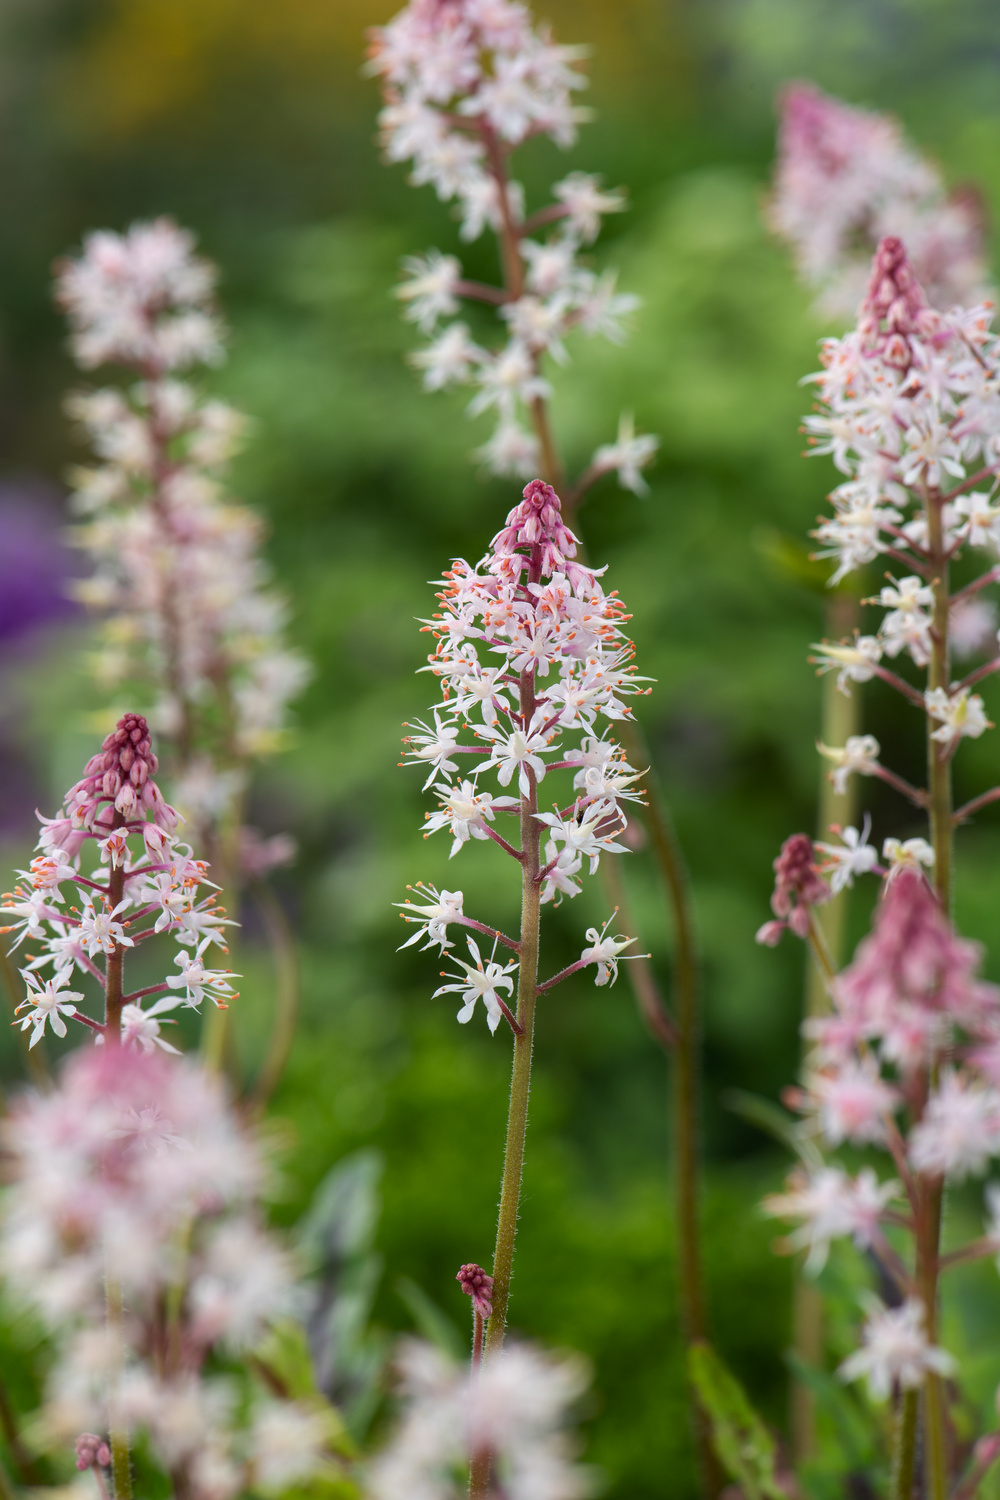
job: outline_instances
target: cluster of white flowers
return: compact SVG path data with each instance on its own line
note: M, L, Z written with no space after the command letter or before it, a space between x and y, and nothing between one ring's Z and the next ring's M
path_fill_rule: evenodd
M178 1492L203 1500L229 1500L252 1487L283 1487L331 1468L330 1429L320 1405L238 1392L232 1377L205 1373L206 1360L216 1351L231 1357L258 1347L269 1326L295 1311L294 1268L290 1258L263 1226L256 1205L266 1171L258 1148L238 1124L219 1080L194 1063L119 1047L77 1051L53 1091L23 1097L3 1128L10 1183L0 1224L0 1270L18 1297L37 1310L58 1339L59 1358L54 1363L39 1427L54 1445L94 1431L88 1461L107 1464L111 1449L97 1434L111 1430L143 1431ZM105 1321L106 1288L121 1312Z
M552 203L526 217L523 188L507 174L510 151L529 138L544 133L564 147L572 143L581 114L571 95L587 82L576 66L580 50L554 44L545 30L535 30L528 8L517 0L413 0L387 26L373 30L371 70L382 78L387 102L379 118L388 159L413 162L412 183L433 185L442 201L458 200L462 239L475 240L488 228L500 237L504 270L502 289L468 281L457 258L434 250L403 263L408 278L398 291L409 317L431 341L412 358L430 392L456 384L475 388L469 414L496 411L497 429L476 455L494 474L528 476L541 468L536 409L552 391L542 369L545 356L564 363L566 335L575 328L619 342L624 338L622 318L637 306L637 298L617 291L615 272L599 274L581 262L580 252L598 237L602 215L623 210L623 195L603 190L597 177L576 170L554 185ZM588 471L588 481L615 470L622 485L639 493L646 488L640 470L653 457L657 439L635 433L626 415L615 443L599 447ZM475 342L466 321L452 321L464 296L494 306L508 331L503 347L489 349Z
M938 171L907 142L894 118L852 107L802 82L788 87L782 96L778 162L768 215L773 229L791 244L803 279L818 290L818 309L825 315L852 318L863 291L870 256L880 238L893 234L906 242L917 273L935 308L980 301L988 292L983 209L970 192L947 194Z
M432 708L433 723L417 723L404 743L410 762L428 770L424 789L434 787L440 809L426 820L425 831L450 830L453 856L470 838L491 839L519 861L527 857L497 831L498 818L528 814L546 833L537 878L542 903L578 895L584 862L594 874L602 853L623 851L619 840L627 825L625 804L642 800L634 784L641 774L627 764L617 742L598 733L598 717L614 721L630 717L627 699L643 690L632 663L633 647L621 629L628 617L616 593L605 594L595 572L574 561L577 543L562 521L559 498L551 487L537 480L530 483L485 557L475 566L456 558L442 581L437 615L424 625L437 640L428 668L441 682L443 703ZM470 938L471 965L460 960L458 982L442 987L462 994L466 1002L458 1018L468 1021L477 999L483 998L493 1031L507 1010L500 991L511 992L514 963L485 962ZM445 951L449 924L465 925L505 942L517 952L518 945L464 915L462 894L422 887L430 902L402 904L405 919L420 926L410 943L424 936ZM573 969L596 964L599 985L616 976L617 958L630 941L590 929L590 943ZM573 795L567 805L538 813L537 789L552 771L572 772ZM500 795L479 783L491 774L503 789L515 784L520 798ZM471 777L455 779L463 757L475 759ZM478 743L459 743L463 729Z
M371 1500L398 1500L404 1496L420 1496L424 1500L455 1500L467 1491L469 1460L489 1453L496 1492L514 1500L575 1500L592 1492L591 1475L573 1460L566 1427L568 1409L587 1386L586 1370L578 1361L548 1357L524 1345L509 1346L475 1370L458 1367L429 1345L412 1341L402 1345L399 1360L405 1406L399 1429L372 1466L367 1490Z
M212 948L226 952L225 929L232 925L217 907L216 888L208 878L208 866L174 836L178 818L153 779L158 766L145 719L138 714L126 714L85 768L84 777L67 792L59 817L43 820L38 855L20 875L23 882L3 898L0 912L9 919L2 931L17 934L12 951L25 943L38 948L21 971L27 990L20 1026L30 1030L33 1047L49 1025L58 1036L65 1036L67 1017L83 1023L103 1041L119 1039L143 1051L176 1051L161 1035L162 1017L180 1006L199 1007L206 997L222 1008L234 997L231 970L209 967ZM128 995L122 985L124 954L163 932L177 944L176 973ZM97 984L105 1013L99 1021L84 1012L85 992L72 986ZM82 869L84 849L91 849L97 858ZM144 1007L142 1001L153 994L160 997Z
M212 306L215 269L192 253L192 237L167 219L133 226L124 236L103 232L89 235L80 258L62 264L56 293L71 322L73 351L84 369L110 363L124 367L134 384L72 395L67 406L92 443L98 463L74 470L72 506L81 520L72 537L92 563L93 574L76 585L78 594L104 621L95 670L105 688L144 679L152 696L151 719L178 746L181 777L193 779L191 798L179 789L177 798L194 814L206 800L216 816L225 809L246 758L276 749L288 706L308 676L303 660L283 644L286 604L268 585L268 570L260 555L262 524L251 511L226 499L220 480L245 431L245 419L221 401L205 399L178 371L223 357L222 330Z

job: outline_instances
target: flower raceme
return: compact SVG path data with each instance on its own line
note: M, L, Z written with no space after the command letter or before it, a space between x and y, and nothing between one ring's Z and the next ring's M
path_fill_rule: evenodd
M147 724L140 714L126 714L86 766L83 777L67 793L59 817L42 820L40 852L0 908L9 921L2 931L16 934L12 952L24 945L27 961L21 972L28 992L20 1007L22 1029L31 1029L30 1047L36 1045L48 1025L57 1036L66 1036L66 1019L79 1020L103 1041L124 1043L144 1051L176 1051L161 1035L162 1017L181 1006L198 1007L206 998L222 1008L235 996L232 971L210 967L212 950L226 952L225 929L231 925L219 908L206 863L194 858L190 847L176 839L177 813L165 801L154 778L158 767ZM122 981L124 954L162 932L177 944L177 972L128 995ZM100 1020L86 1013L84 987L97 982L104 1008ZM95 857L82 868L87 848Z
M581 251L599 236L602 216L624 209L623 194L603 190L597 177L576 170L554 184L550 203L527 217L523 187L507 175L511 151L541 133L563 148L572 144L584 115L572 98L588 81L579 69L583 49L557 45L544 28L535 28L528 8L516 0L412 0L391 22L372 31L370 71L381 78L386 102L379 119L388 160L412 162L411 183L432 185L441 200L457 202L463 240L475 240L488 228L501 239L504 285L496 288L466 279L458 258L435 251L403 261L406 278L397 291L405 314L431 342L411 358L430 392L458 384L474 388L469 413L496 412L497 429L476 455L493 473L526 477L544 467L537 408L552 392L542 364L566 362L565 339L574 329L622 342L622 318L637 306L637 298L617 291L614 272L599 274L581 262ZM641 494L646 488L641 472L657 448L657 439L635 433L630 415L623 415L615 443L599 446L587 472L587 483L615 470L622 486ZM473 340L468 322L454 320L464 298L494 307L505 329L501 347L486 347Z
M216 270L193 252L193 238L167 218L117 234L104 231L87 236L81 255L58 266L57 299L70 318L72 349L84 370L111 363L125 369L133 385L73 394L67 406L95 448L97 464L72 470L72 505L81 520L73 535L94 569L77 587L79 596L104 619L95 671L107 689L139 674L150 684L153 722L171 738L180 754L178 800L195 816L219 816L242 784L242 762L277 746L288 704L307 676L304 664L282 641L286 605L267 585L259 518L225 498L220 485L226 466L241 443L247 421L220 400L206 400L179 372L223 358L223 329L212 304Z
M536 879L541 903L577 895L585 862L593 874L602 853L624 849L619 840L627 825L625 806L641 796L634 785L641 773L627 764L617 743L600 732L598 721L629 718L629 698L644 690L632 664L633 649L623 629L628 617L616 593L605 594L597 573L576 561L577 542L562 520L559 498L551 486L532 480L486 555L475 567L457 558L442 580L437 614L423 625L437 641L426 668L441 681L442 702L432 708L433 723L405 740L408 762L426 770L440 807L426 819L425 833L448 829L454 856L470 838L490 839L522 863L525 855L498 831L503 818L527 813L545 839ZM464 914L462 893L415 887L426 903L402 902L403 918L419 927L404 947L424 936L445 951L449 924L471 927L518 952L519 944ZM508 1012L500 990L510 994L515 963L486 962L470 938L471 964L457 958L461 977L441 988L464 995L460 1019L467 1021L478 998L483 998L492 1030ZM574 969L593 963L600 985L616 976L618 959L630 941L590 929L588 946ZM537 812L536 793L554 771L572 776L570 799L550 812ZM490 779L520 796L497 795L488 785ZM475 766L459 781L459 764Z
M100 1434L111 1411L119 1429L144 1430L156 1459L173 1481L174 1490L200 1500L232 1500L272 1472L287 1484L328 1468L324 1428L308 1403L265 1398L248 1386L237 1403L234 1375L211 1374L206 1362L257 1350L270 1325L296 1310L293 1260L264 1227L257 1203L268 1172L261 1152L228 1103L221 1080L190 1060L105 1046L73 1053L52 1091L24 1096L14 1105L3 1131L9 1183L0 1220L0 1267L8 1285L52 1329L57 1349L39 1425L52 1444L68 1444L78 1432L78 1468L110 1462L110 1449ZM115 1334L105 1324L105 1287L110 1276L118 1287L126 1311ZM291 1463L277 1426L295 1426L297 1445Z
M804 280L818 291L818 310L827 315L852 317L864 287L867 257L883 235L897 235L907 242L915 269L936 308L981 301L988 281L981 209L970 192L947 195L937 170L907 142L894 118L852 107L805 83L796 83L783 90L778 162L768 214L773 229L790 244Z

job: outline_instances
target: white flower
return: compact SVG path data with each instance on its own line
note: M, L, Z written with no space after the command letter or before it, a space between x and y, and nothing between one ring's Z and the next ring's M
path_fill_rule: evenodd
M503 416L487 442L473 452L473 458L484 464L489 472L500 476L529 477L539 468L537 439L510 416Z
M403 908L402 915L406 922L420 924L418 930L401 945L401 949L411 946L425 936L429 938L422 952L438 944L440 953L454 945L447 939L447 927L449 923L459 921L463 915L463 895L461 891L451 892L446 890L438 891L434 885L425 885L421 882L415 887L407 887L432 897L431 901L423 905L413 903L408 899L403 903L393 903Z
M584 965L596 964L597 970L595 981L595 986L604 986L609 982L614 985L618 976L618 962L623 950L634 943L637 939L628 937L616 937L610 938L606 936L607 928L613 918L614 913L599 931L595 926L587 929L586 934L590 946L583 948L579 962ZM626 955L626 957L637 957L650 955Z
M846 794L850 774L872 775L877 773L880 744L873 735L849 736L844 747L829 747L817 741L817 748L822 756L832 762L834 768L829 774L836 793L841 796Z
M26 1009L28 1013L18 1022L22 1031L32 1028L29 1049L34 1047L44 1034L46 1022L50 1022L53 1032L60 1037L66 1037L67 1030L63 1016L74 1017L78 1005L85 999L82 992L69 991L64 987L69 983L70 971L66 969L58 970L53 978L40 983L33 972L25 968L21 973L27 987L27 997L18 1005L15 1015Z
M512 729L509 734L499 728L487 727L480 731L481 735L494 741L489 764L496 769L499 782L504 786L508 786L517 771L519 789L522 796L529 796L530 785L527 770L530 766L539 782L544 778L547 769L541 755L553 748L552 736L533 731L526 733L519 729Z
M314 1410L293 1401L269 1401L255 1413L251 1440L250 1453L255 1482L263 1489L284 1492L298 1481L306 1480L323 1469L329 1433L329 1421L321 1409Z
M503 1016L500 991L506 989L509 998L513 990L513 979L509 976L519 967L515 960L503 966L490 959L484 966L477 944L469 937L467 946L474 961L471 965L455 956L453 960L464 973L458 982L444 985L434 992L433 998L448 992L460 992L465 1002L457 1015L459 1022L465 1024L472 1018L477 1000L482 1000L487 1013L487 1021L491 1034L495 1032Z
M990 1158L1000 1150L1000 1091L988 1086L974 1086L958 1072L947 1071L931 1094L921 1120L911 1131L909 1145L910 1156L917 1170L932 1176L945 1176L956 1181L984 1171Z
M615 835L623 832L626 825L623 814L612 800L602 800L587 804L584 809L565 818L560 813L548 814L536 814L538 820L551 828L553 839L563 842L567 851L590 860L590 874L596 873L601 853L626 853L626 846L615 842Z
M901 869L906 868L918 870L923 866L929 869L935 864L935 853L933 848L924 838L916 837L901 841L894 837L889 837L884 840L882 854L883 858L890 867L890 877Z
M809 660L818 666L818 676L830 670L838 670L837 688L849 696L848 682L862 683L870 680L875 674L873 668L881 659L883 653L881 644L875 636L859 636L854 645L827 643L814 644L812 648L822 654Z
M431 786L439 776L447 781L448 777L458 769L458 762L451 759L460 732L459 725L442 723L439 710L435 708L433 712L434 728L419 720L405 727L420 729L423 733L407 735L403 742L405 746L417 746L416 750L408 748L405 753L415 761L429 762L430 770L422 790Z
M846 888L852 888L855 875L870 873L877 864L878 857L877 850L867 842L871 826L870 816L866 813L861 833L854 827L835 829L842 841L841 846L817 842L814 847L827 855L830 862L824 869L824 873L830 871L830 884L832 892L836 894Z
M966 658L994 647L997 629L997 606L993 601L980 598L971 598L960 601L952 606L949 612L949 643L955 658Z
M649 487L642 475L641 470L650 463L659 446L659 438L650 434L636 435L632 413L621 413L615 443L598 447L592 459L592 466L600 472L617 471L620 486L639 495L648 493Z
M516 403L528 404L537 397L548 397L552 394L550 384L538 374L532 354L524 344L512 338L501 352L483 361L477 379L480 389L469 405L469 414L475 416L496 406L502 416L512 417Z
M214 970L206 968L203 962L203 955L212 938L205 937L194 953L177 953L175 961L181 972L176 975L168 975L165 982L172 988L184 988L187 1006L199 1007L207 995L219 1008L226 1008L229 1000L238 997L229 982L230 978L241 977L228 970Z
M901 1307L890 1309L875 1303L863 1330L862 1347L841 1364L838 1373L846 1382L866 1376L872 1397L885 1400L896 1383L905 1389L914 1389L922 1385L925 1373L932 1372L945 1376L955 1373L957 1366L953 1358L942 1349L927 1343L925 1307L917 1298L908 1298Z
M430 333L442 317L452 316L459 308L456 291L462 276L462 267L456 258L433 249L422 256L406 257L402 263L409 279L395 289L395 295L406 304L403 316L416 323L422 332Z
M568 228L585 243L595 239L599 232L601 218L604 214L622 212L626 207L624 194L620 191L607 192L601 190L599 176L575 171L553 186L554 196L565 206L568 216Z
M986 717L982 698L977 694L971 694L964 688L951 695L939 687L925 691L925 703L928 715L932 718L941 722L941 727L932 733L931 738L947 745L955 743L963 737L978 738L988 728L994 727Z
M86 891L82 893L83 907L79 921L78 940L89 956L93 957L100 952L110 955L115 952L116 947L134 947L134 941L125 934L122 924L113 919L129 908L130 903L128 899L121 901L113 909L104 904L100 909L95 908L92 897Z
M870 1246L878 1232L879 1220L889 1202L901 1194L901 1185L896 1179L879 1184L875 1172L869 1167L863 1168L854 1180L840 1168L823 1166L810 1174L800 1171L790 1178L791 1191L765 1198L763 1206L768 1214L779 1218L802 1219L803 1223L787 1240L788 1250L808 1249L807 1270L817 1273L825 1263L831 1239L850 1235L861 1249Z
M424 371L423 385L426 391L443 390L450 385L467 383L473 371L487 356L470 338L467 324L456 321L424 349L408 355L410 364Z
M181 1002L179 997L166 996L157 1000L144 1011L139 1004L131 1003L123 1006L121 1014L121 1032L123 1045L132 1045L149 1054L156 1048L179 1056L179 1051L160 1036L161 1023L159 1017L177 1007Z

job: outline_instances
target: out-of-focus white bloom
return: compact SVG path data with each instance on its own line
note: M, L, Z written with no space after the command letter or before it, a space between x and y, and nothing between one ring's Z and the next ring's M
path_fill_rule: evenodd
M503 1016L500 991L505 989L509 998L513 990L513 979L509 976L519 967L515 960L502 965L491 959L484 964L478 946L472 938L466 940L474 963L470 964L456 956L452 958L462 972L458 982L446 984L434 992L434 998L444 993L457 992L463 997L464 1003L456 1018L464 1024L471 1020L477 1001L482 1000L486 1011L488 1025L491 1033L495 1032Z
M118 235L105 232L89 236L79 257L62 263L56 293L70 315L74 349L84 367L113 361L141 378L123 391L107 389L72 397L67 405L93 445L100 465L76 472L80 488L74 503L84 520L72 535L94 570L77 588L81 600L100 614L104 623L93 667L104 689L141 676L149 685L157 725L180 742L182 779L208 758L222 786L234 760L272 752L279 744L288 704L309 676L303 660L282 646L286 606L270 588L268 571L260 555L262 527L254 513L224 498L220 474L240 444L247 421L219 400L205 400L171 371L222 357L222 331L211 305L215 271L192 254L193 238L166 219Z
M808 1249L807 1270L817 1273L826 1262L830 1243L835 1238L851 1236L860 1248L869 1248L879 1231L880 1219L889 1203L900 1196L901 1184L895 1180L879 1183L874 1171L866 1166L854 1179L838 1167L822 1167L810 1174L798 1170L789 1180L789 1192L764 1198L763 1207L768 1214L782 1219L800 1219L804 1222L787 1240L788 1250Z
M933 867L935 862L935 852L931 844L921 837L914 837L902 841L894 837L887 837L883 843L882 857L890 867L890 879L902 869L920 870L921 866L929 869Z
M922 1119L910 1133L909 1154L916 1169L932 1176L944 1176L956 1180L982 1173L993 1155L1000 1151L1000 1091L991 1087L974 1085L962 1075L950 1069L942 1078L929 1097Z
M587 1370L577 1359L554 1359L525 1346L509 1345L474 1372L457 1367L430 1345L408 1342L401 1346L399 1358L405 1407L398 1430L371 1467L369 1492L373 1500L398 1500L402 1496L439 1500L456 1500L466 1489L469 1459L486 1448L491 1452L497 1483L509 1500L580 1500L592 1490L589 1472L573 1462L565 1430L570 1407L587 1385Z
M832 670L838 671L837 688L846 695L850 695L849 683L861 683L871 680L874 675L874 666L880 662L883 653L881 644L875 636L858 636L854 645L827 643L815 643L812 648L821 655L809 659L818 667L818 676Z
M433 249L423 256L407 257L402 264L409 279L396 289L396 294L406 305L404 316L417 324L422 332L431 333L442 317L452 316L458 309L456 290L461 277L461 266L456 258Z
M250 1454L254 1484L265 1490L284 1491L299 1481L308 1479L324 1466L328 1422L325 1415L298 1402L270 1402L256 1412L252 1431Z
M409 358L414 367L424 370L423 384L427 391L436 391L454 384L466 383L474 369L488 359L488 354L470 339L468 326L462 321L452 324L425 348L412 353Z
M947 745L955 743L963 737L977 738L993 725L986 717L983 699L977 694L970 694L967 688L952 694L939 687L925 692L925 703L929 716L940 722L940 727L932 733L932 738Z
M565 178L553 185L553 196L565 207L568 217L568 227L582 242L587 243L595 239L600 231L601 219L605 214L622 212L626 206L625 197L621 191L606 192L600 188L600 178L595 175L582 172L572 172Z
M639 495L648 493L649 487L640 471L651 462L659 446L659 438L650 434L635 434L634 419L631 413L623 413L620 418L616 441L612 444L600 446L595 452L592 462L593 466L602 472L617 471L620 486Z
M855 876L872 872L877 864L878 858L877 850L867 842L871 826L870 816L866 814L862 831L852 827L836 829L842 842L837 846L818 841L814 847L826 854L828 862L822 871L829 874L831 890L835 894L853 887Z
M862 1334L862 1347L841 1364L838 1373L846 1381L867 1377L869 1389L874 1399L885 1400L896 1383L905 1390L919 1387L928 1371L947 1377L957 1370L956 1362L946 1351L927 1342L924 1304L916 1298L908 1298L900 1308L885 1308L876 1303L870 1313Z
M997 607L994 601L980 598L973 598L958 602L949 610L949 642L953 655L960 659L971 657L982 651L995 649L997 642Z
M829 774L836 793L841 796L846 794L850 774L877 775L880 746L878 741L873 735L849 736L844 747L829 747L818 741L816 746L821 755L832 763L833 769Z

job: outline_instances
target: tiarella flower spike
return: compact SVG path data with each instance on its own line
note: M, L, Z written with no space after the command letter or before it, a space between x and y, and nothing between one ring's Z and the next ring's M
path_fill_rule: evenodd
M132 226L123 236L104 231L88 236L80 255L57 266L57 299L70 318L72 351L85 369L113 362L131 375L133 384L74 394L67 405L92 444L97 463L72 470L72 505L81 519L72 536L89 560L93 573L76 584L77 596L102 619L101 646L94 659L97 679L105 690L138 677L148 684L153 722L172 740L179 763L177 800L206 836L243 789L247 758L273 751L279 743L288 704L308 676L303 662L284 645L285 604L268 586L258 517L225 497L220 480L242 441L246 420L219 400L207 400L176 372L223 358L223 330L213 306L214 268L193 254L193 237L167 219Z
M582 49L557 45L518 0L412 0L388 25L373 29L370 70L382 80L385 102L380 121L387 159L412 162L411 183L432 184L442 201L456 201L462 239L475 240L488 228L500 239L504 281L499 288L467 279L457 258L435 250L403 261L406 279L397 291L405 312L430 342L411 357L430 392L456 384L473 387L469 413L496 412L497 429L475 455L495 474L527 476L548 464L550 444L544 405L552 390L543 366L567 361L565 339L575 329L621 343L624 317L637 306L637 298L617 291L615 272L598 273L582 262L580 252L599 235L602 216L624 209L623 194L603 190L597 177L575 170L553 185L552 201L528 215L522 185L508 176L511 150L535 135L546 134L562 148L571 145L583 115L572 96L588 82L579 68ZM623 415L616 442L599 447L574 489L578 495L603 474L615 471L622 486L640 494L646 487L640 470L652 459L658 440L635 432L631 417ZM454 319L465 299L493 307L503 327L503 345L476 344L465 321Z
M802 278L818 292L818 309L825 315L852 317L863 289L868 256L881 236L896 235L906 240L918 275L935 307L944 309L982 299L988 286L982 210L971 192L947 194L937 170L907 142L894 118L852 107L804 82L786 87L780 101L779 158L768 215L773 229L791 245Z
M224 931L231 924L218 907L207 864L176 838L177 814L163 797L154 778L158 767L146 719L135 713L126 714L85 768L84 776L67 793L60 817L42 821L41 853L20 876L22 881L0 906L10 922L2 931L17 934L12 948L31 948L21 973L27 987L20 1027L31 1030L30 1047L40 1040L48 1023L57 1035L66 1036L66 1019L76 1019L103 1040L149 1049L175 1050L159 1035L163 1016L182 1005L198 1007L206 997L221 1007L234 997L231 971L208 967L206 955L213 946L226 951ZM178 945L181 973L128 994L123 983L125 953L163 932ZM87 1013L85 989L98 985L102 1014L99 1019ZM144 1006L141 1002L156 993L162 997ZM97 861L83 859L89 847ZM63 886L73 888L69 901Z
M633 649L622 629L628 617L617 595L603 592L597 573L576 561L577 541L562 519L560 499L552 487L535 479L476 568L457 558L442 582L438 613L424 625L438 640L428 668L441 682L443 702L432 708L434 728L404 741L410 763L428 764L441 808L425 825L426 832L448 827L454 835L453 855L472 836L489 839L522 864L527 856L497 829L497 813L528 816L546 842L533 878L541 903L580 892L578 877L586 863L593 874L603 853L624 851L625 805L641 796L632 785L640 774L625 762L618 744L595 733L598 717L614 720L630 717L628 698L643 690L631 662ZM436 992L458 991L466 1000L458 1018L468 1021L478 998L484 999L491 1031L505 1015L513 1023L501 991L510 995L516 962L485 961L470 938L471 964L456 958L462 975ZM404 947L423 937L445 950L450 923L472 928L519 953L520 944L463 913L462 894L417 886L430 901L402 903L404 919L421 925ZM599 985L615 980L619 956L632 939L606 937L606 929L588 931L589 944L578 963L540 986L543 990L582 966L595 965ZM572 791L565 805L550 813L537 812L537 789L554 770L572 773ZM519 791L520 798L496 796L484 783L492 778ZM474 759L474 772L456 785L452 780L468 756Z

